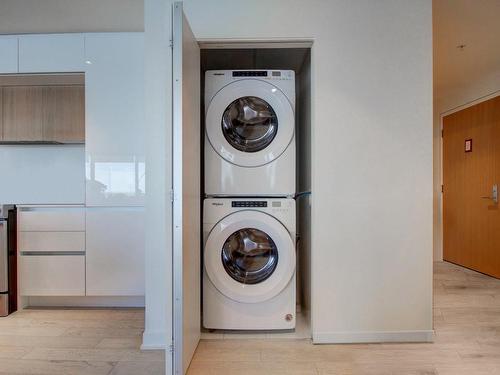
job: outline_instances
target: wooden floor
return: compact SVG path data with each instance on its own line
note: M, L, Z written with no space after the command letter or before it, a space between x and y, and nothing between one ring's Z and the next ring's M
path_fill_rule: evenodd
M265 339L202 340L189 370L189 375L236 374L240 375L295 374L390 375L471 375L500 374L500 281L447 263L435 263L435 344L312 345L309 340L273 339L268 335ZM119 374L141 375L164 374L164 354L160 351L141 352L139 349L143 327L143 310L25 310L0 320L0 374L66 374L70 375Z
M0 318L0 374L89 375L115 375L164 374L164 351L139 351L144 324L144 313L142 309L119 310L44 310L24 310L5 318Z
M434 275L435 283L434 312L435 344L382 344L360 345L311 345L310 340L235 340L201 341L189 370L189 375L235 374L242 375L295 375L299 374L360 375L473 375L500 374L500 281L448 263L436 263Z

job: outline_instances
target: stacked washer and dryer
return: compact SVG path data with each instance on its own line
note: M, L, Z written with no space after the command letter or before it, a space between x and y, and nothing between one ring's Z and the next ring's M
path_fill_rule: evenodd
M208 329L253 330L295 329L296 293L296 212L294 200L296 181L295 120L295 73L289 70L224 70L205 72L205 152L204 156L205 194L203 221L204 258L203 275L203 326Z

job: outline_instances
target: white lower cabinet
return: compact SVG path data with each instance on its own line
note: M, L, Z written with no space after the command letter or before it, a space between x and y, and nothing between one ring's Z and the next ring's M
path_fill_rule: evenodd
M20 294L24 296L85 296L85 256L81 255L21 255L20 260L20 273L21 277L20 288Z
M87 208L86 215L86 295L91 296L144 296L144 281L145 277L144 266L145 247L144 230L144 207L131 207L95 208Z

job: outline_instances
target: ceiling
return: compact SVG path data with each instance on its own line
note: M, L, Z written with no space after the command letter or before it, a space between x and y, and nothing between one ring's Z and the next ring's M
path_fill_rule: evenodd
M500 72L500 0L433 0L434 75L435 95L437 100L442 99L456 90L473 85L478 81L490 77L497 76ZM465 48L457 48L461 45L465 45Z

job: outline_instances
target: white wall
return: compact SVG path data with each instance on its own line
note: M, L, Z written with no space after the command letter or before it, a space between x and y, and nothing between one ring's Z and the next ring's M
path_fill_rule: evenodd
M0 5L0 34L5 34L71 32L90 32L143 31L144 20L143 13L143 0L42 0L1 0Z
M84 145L0 145L0 202L4 203L25 204L83 204L85 200L85 164Z
M428 339L432 328L432 44L431 0L336 1L262 0L249 1L221 0L185 0L185 11L196 38L314 38L312 57L312 138L313 142L312 161L312 316L313 334L315 342L337 342Z

